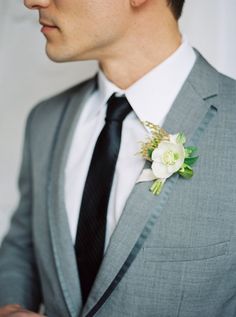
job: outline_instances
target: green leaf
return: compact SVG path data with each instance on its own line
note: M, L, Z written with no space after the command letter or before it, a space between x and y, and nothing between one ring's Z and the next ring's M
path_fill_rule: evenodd
M190 157L195 153L197 152L197 147L191 146L187 146L189 147L185 147L185 156L186 158Z
M151 160L153 149L149 149L147 150L148 156Z
M180 132L181 133L178 133L176 140L176 142L180 144L184 144L186 142L186 138L184 133Z
M193 171L191 167L188 165L184 163L179 171L178 170L179 176L180 174L183 178L187 179L190 179L193 175Z
M190 166L191 166L196 162L199 157L198 156L196 157L191 157L185 158L184 163L185 163Z

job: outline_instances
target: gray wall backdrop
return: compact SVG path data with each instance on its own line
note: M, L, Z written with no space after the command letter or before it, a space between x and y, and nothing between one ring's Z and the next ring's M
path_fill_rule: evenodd
M49 61L44 54L44 47L45 41L38 25L36 12L28 12L18 0L0 1L0 241L7 231L11 216L17 205L19 197L17 186L17 180L21 159L24 126L27 114L33 105L40 100L76 83L92 75L97 69L96 61L61 64L56 64ZM236 79L236 21L235 17L236 5L236 0L186 0L184 14L181 20L181 28L193 46L199 49L212 64L220 71Z

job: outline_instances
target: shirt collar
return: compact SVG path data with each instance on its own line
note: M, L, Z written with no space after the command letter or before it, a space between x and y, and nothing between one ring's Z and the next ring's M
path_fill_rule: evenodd
M189 74L196 60L196 55L193 49L189 44L185 36L183 36L182 43L176 51L163 62L155 67L150 71L125 90L120 89L116 85L106 78L105 74L99 68L98 77L98 84L100 103L102 105L106 104L107 100L114 92L118 92L120 94L125 94L127 98L138 118L142 121L148 121L159 125L164 119L182 86Z

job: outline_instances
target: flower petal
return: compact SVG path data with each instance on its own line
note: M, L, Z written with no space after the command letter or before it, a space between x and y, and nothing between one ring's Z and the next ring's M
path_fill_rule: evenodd
M142 182L151 181L156 179L156 177L151 169L144 169L136 182L137 183Z
M169 136L171 144L172 143L178 144L177 143L177 141L176 141L178 134L173 134L175 135L170 134Z
M152 170L154 174L156 177L157 178L163 178L163 179L167 178L173 174L171 173L169 173L167 168L168 167L163 164L159 163L158 163L154 161L152 164Z

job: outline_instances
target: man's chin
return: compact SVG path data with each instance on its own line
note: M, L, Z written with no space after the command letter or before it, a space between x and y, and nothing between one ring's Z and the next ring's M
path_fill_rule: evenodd
M68 62L71 61L68 57L64 56L57 51L58 52L54 51L53 51L49 49L46 46L46 54L51 61L58 63Z
M79 53L77 49L76 53L72 50L65 46L61 46L57 45L57 46L47 42L45 52L46 50L46 54L51 61L58 63L72 62L81 61L95 60L97 58L93 55L95 54L90 54L86 51L82 52L81 50Z

